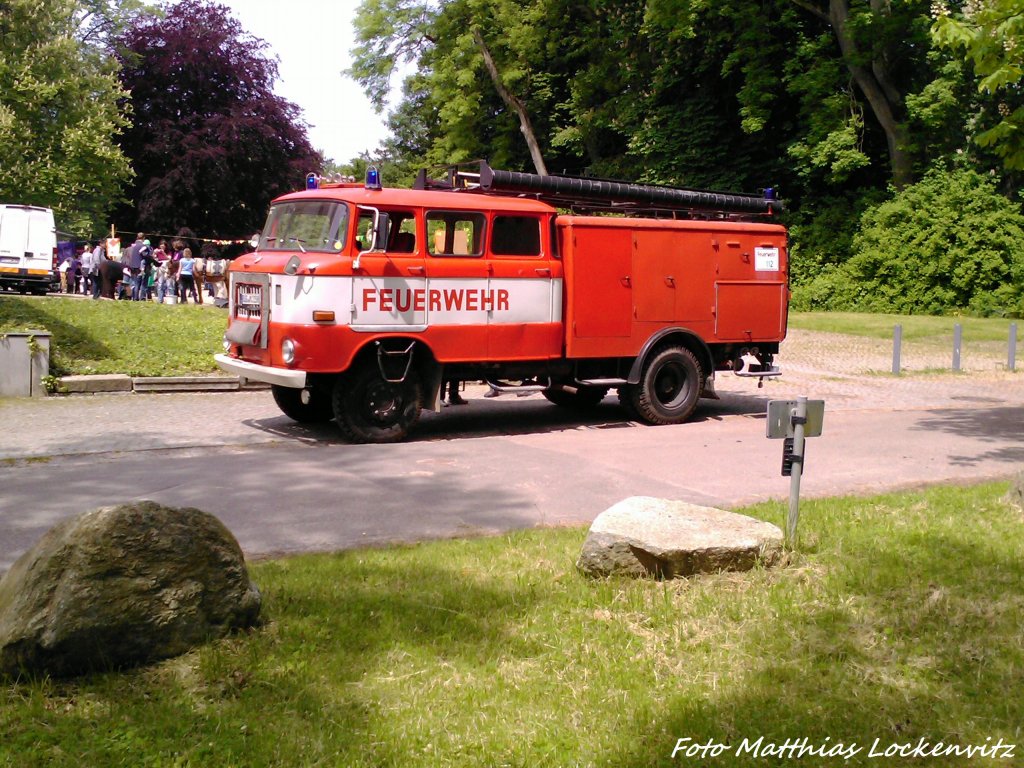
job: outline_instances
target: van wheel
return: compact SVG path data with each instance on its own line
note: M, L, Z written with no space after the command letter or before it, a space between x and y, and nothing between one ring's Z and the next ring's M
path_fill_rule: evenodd
M271 389L274 400L282 412L294 421L302 423L323 423L331 420L334 416L330 393L321 389L309 389L309 403L302 403L302 389L275 385L271 385Z
M583 410L595 407L602 402L608 391L606 387L581 387L574 393L558 388L544 390L542 394L547 400L556 405L563 407Z
M685 422L694 412L701 393L703 378L700 365L694 354L684 347L668 346L657 351L646 361L638 387L629 387L633 409L643 420L651 424L675 424Z
M415 369L410 369L404 382L389 382L384 380L375 361L367 361L348 375L339 377L336 382L333 394L333 407L336 420L345 437L353 442L366 443L391 443L403 440L418 420L421 412L421 385Z

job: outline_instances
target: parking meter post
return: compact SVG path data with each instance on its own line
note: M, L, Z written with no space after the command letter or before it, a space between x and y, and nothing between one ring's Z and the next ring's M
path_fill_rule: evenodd
M805 426L807 419L807 397L799 396L792 415L793 431L793 463L791 477L789 507L786 529L786 545L791 549L795 549L797 542L797 527L799 515L799 498L801 478L804 461L805 449Z

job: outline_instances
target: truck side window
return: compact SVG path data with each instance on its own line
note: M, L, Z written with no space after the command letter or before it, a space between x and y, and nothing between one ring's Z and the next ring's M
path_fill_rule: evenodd
M482 254L486 222L486 217L483 213L444 211L431 211L426 214L427 236L427 245L430 254L434 256L468 256L477 257Z
M387 224L388 230L384 238L387 251L398 253L413 253L416 249L416 225L415 214L410 211L396 211L382 209L382 214L386 214L386 218L381 219ZM370 238L374 217L373 213L366 211L361 211L355 231L357 250L366 251L372 248Z
M390 224L391 228L388 241L388 250L397 253L414 253L416 249L416 221L413 213L393 212L390 215Z
M499 215L494 217L491 241L491 253L496 255L537 256L541 254L540 233L540 220L533 217Z

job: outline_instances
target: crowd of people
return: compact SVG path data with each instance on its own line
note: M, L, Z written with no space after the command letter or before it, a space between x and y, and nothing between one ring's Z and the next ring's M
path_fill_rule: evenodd
M187 303L190 296L194 304L204 304L204 293L211 298L227 298L224 280L226 260L197 258L184 240L173 240L169 248L166 240L160 240L155 249L143 233L139 233L132 245L122 251L119 259L112 258L102 240L93 245L87 243L80 254L73 254L62 261L58 268L61 293L80 293L96 299L118 299L136 301L156 301L162 303Z

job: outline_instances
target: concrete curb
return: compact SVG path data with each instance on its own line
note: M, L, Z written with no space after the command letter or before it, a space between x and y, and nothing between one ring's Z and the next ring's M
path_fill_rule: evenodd
M268 385L258 382L247 382L243 384L238 376L129 377L123 374L109 374L107 375L67 376L60 379L61 393L74 394L95 394L117 392L157 393L162 392L207 392L267 389Z

